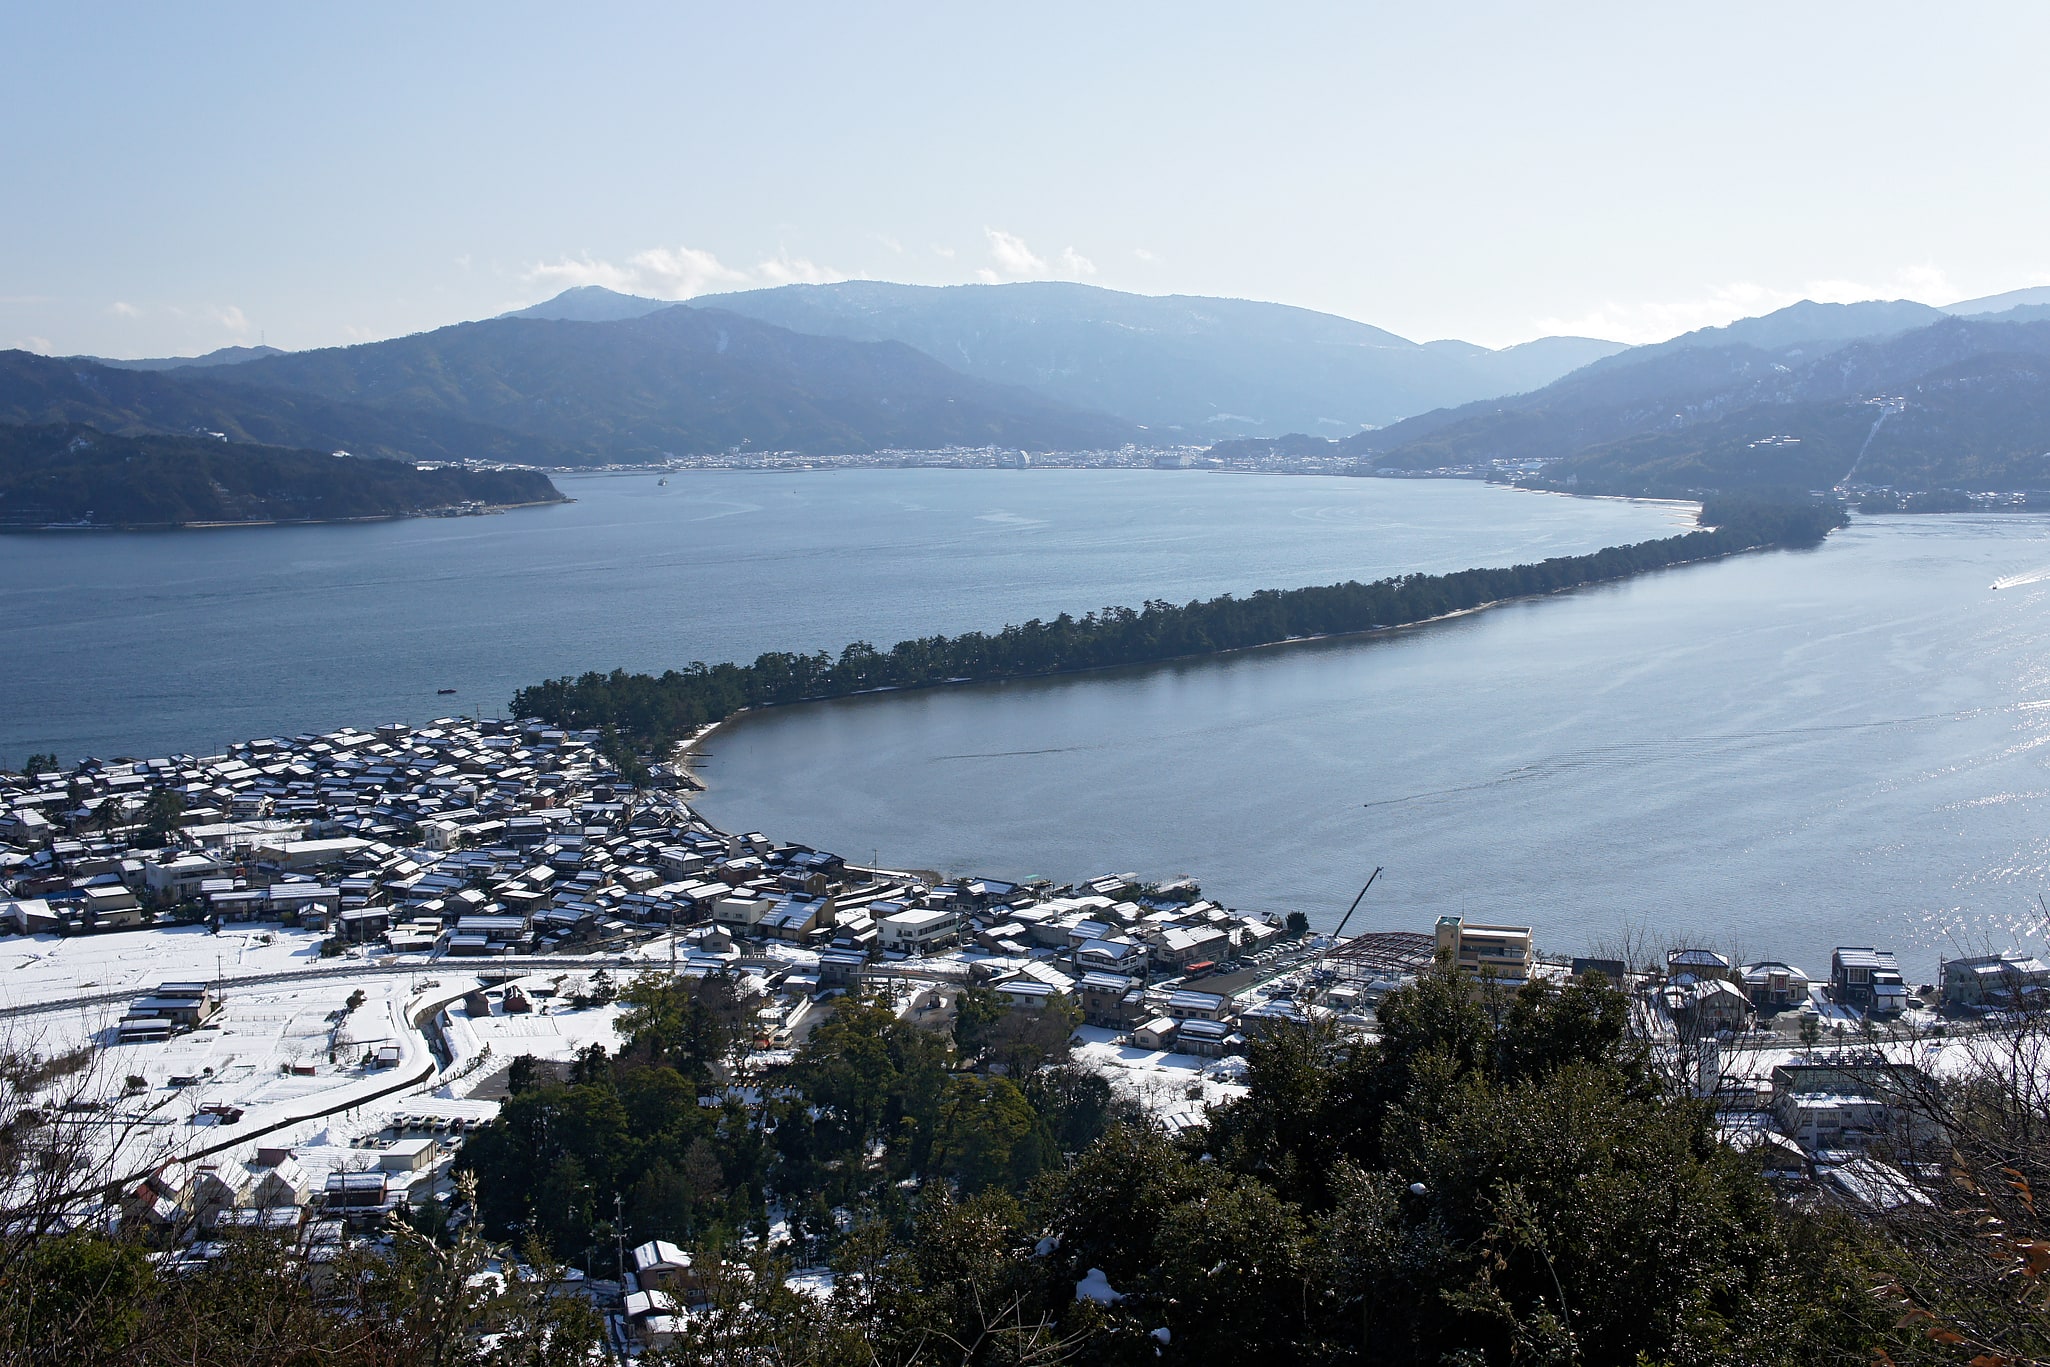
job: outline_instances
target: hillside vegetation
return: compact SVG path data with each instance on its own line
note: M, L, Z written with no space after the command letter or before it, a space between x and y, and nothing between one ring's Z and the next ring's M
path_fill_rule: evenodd
M1210 1367L1215 1363L1391 1367L1791 1367L2042 1362L2046 1257L2032 1188L2042 1180L2041 1100L1990 1068L1930 1102L1950 1141L1939 1198L1859 1213L1777 1195L1771 1157L1724 1143L1713 1104L1695 1097L1629 1029L1630 1001L1600 979L1479 986L1443 963L1382 998L1371 1038L1320 1022L1282 1023L1248 1045L1243 1094L1172 1137L1110 1080L1069 1060L1073 1003L1057 997L1042 1014L1008 1012L994 991L966 988L951 1032L861 988L844 995L785 1063L743 1088L720 1080L757 1007L732 976L643 975L624 992L615 1046L588 1045L563 1078L516 1059L505 1105L462 1149L461 1224L434 1203L382 1227L383 1245L310 1251L301 1240L221 1230L210 1262L168 1262L133 1227L0 1242L0 1362L182 1367L253 1363L363 1367L588 1364L607 1342L587 1276L614 1276L628 1246L663 1238L687 1248L693 1269L667 1343L637 1358L652 1367L761 1363L797 1367ZM491 1275L518 1246L533 1273ZM816 1270L802 1291L788 1279L797 1264Z
M1602 360L1535 393L1428 414L1343 442L1365 469L1425 470L1494 462L1548 462L1535 483L1587 492L1674 495L1780 488L1821 489L1845 482L1912 490L2050 487L2050 322L2031 306L1993 317L1951 318L1899 331L1921 306L1874 306L1864 325L1887 330L1859 339L1840 335L1854 323L1842 313L1806 314L1773 327L1763 318Z
M797 285L704 298L698 302L802 332L861 340L903 342L971 377L1029 388L1052 399L1142 423L1161 444L1206 442L1242 434L1275 435L1296 430L1334 438L1447 404L1533 389L1623 347L1589 338L1549 337L1499 351L1455 341L1417 343L1375 326L1311 310L1257 301L1181 295L1147 297L1062 281L932 287L852 280L832 285ZM587 295L568 302L582 311L596 306Z
M0 528L18 528L54 525L130 528L213 523L334 520L399 516L470 504L501 506L561 501L562 495L544 474L528 471L419 470L409 464L186 437L111 435L81 424L34 427L0 427Z
M737 315L677 305L636 318L596 324L523 318L467 323L383 342L270 356L228 364L146 370L0 351L0 421L27 425L82 422L116 434L220 434L233 441L417 460L483 460L548 466L648 462L674 456L785 451L832 454L966 445L1078 450L1119 446L1142 435L1132 424L1021 390L969 378L904 345L805 336Z
M300 395L377 410L472 423L553 443L576 462L638 461L733 450L833 453L956 445L995 445L1074 449L1120 445L1140 435L1132 425L1017 389L967 377L903 344L810 336L715 309L678 305L633 318L598 323L521 318L468 323L384 342L275 356L217 372L224 383L246 390Z

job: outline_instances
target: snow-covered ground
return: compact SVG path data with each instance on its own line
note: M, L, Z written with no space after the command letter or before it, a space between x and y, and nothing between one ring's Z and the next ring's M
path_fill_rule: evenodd
M1145 1109L1173 1130L1199 1123L1208 1107L1246 1095L1246 1088L1235 1080L1244 1067L1243 1059L1206 1059L1184 1054L1139 1048L1123 1041L1126 1037L1105 1028L1084 1026L1076 1032L1075 1060L1103 1074L1121 1091L1137 1099Z
M216 935L202 925L163 927L138 931L68 937L52 935L10 936L0 940L0 1007L15 1007L113 991L147 992L163 981L200 981L344 966L319 959L320 933L270 924L229 925Z
M493 1015L473 1018L459 1004L449 1010L444 1035L457 1059L449 1071L459 1071L461 1061L480 1056L488 1049L490 1058L502 1062L524 1054L548 1060L568 1060L595 1042L615 1051L620 1041L615 1026L623 1009L617 1003L574 1010L565 996L531 997L537 986L554 981L556 975L541 975L516 982L535 1002L535 1010L526 1014L504 1014L500 998L493 998Z

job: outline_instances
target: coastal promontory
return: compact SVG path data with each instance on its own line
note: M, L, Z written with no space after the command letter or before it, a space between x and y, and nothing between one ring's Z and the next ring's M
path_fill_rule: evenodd
M76 423L38 426L0 426L0 531L58 528L129 529L357 520L469 512L565 501L553 482L539 470L422 467L406 462L223 441L213 436L119 435Z

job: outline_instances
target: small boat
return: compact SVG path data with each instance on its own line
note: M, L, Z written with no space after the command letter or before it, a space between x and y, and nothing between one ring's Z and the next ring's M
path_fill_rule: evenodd
M452 695L456 694L458 690L454 688L441 688L436 690L438 695Z
M667 485L668 483L666 476L659 478L658 481L658 487Z

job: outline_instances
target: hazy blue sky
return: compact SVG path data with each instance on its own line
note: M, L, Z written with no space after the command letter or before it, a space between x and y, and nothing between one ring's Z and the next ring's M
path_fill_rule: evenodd
M1060 275L1133 291L1223 294L1286 301L1366 320L1418 339L1455 335L1494 346L1561 330L1643 341L1808 297L1953 299L2050 281L2049 6L1832 4L988 5L32 5L16 0L1 18L0 346L144 356L258 340L294 348L374 338L491 314L584 282L676 297L758 283L860 276L932 283Z

